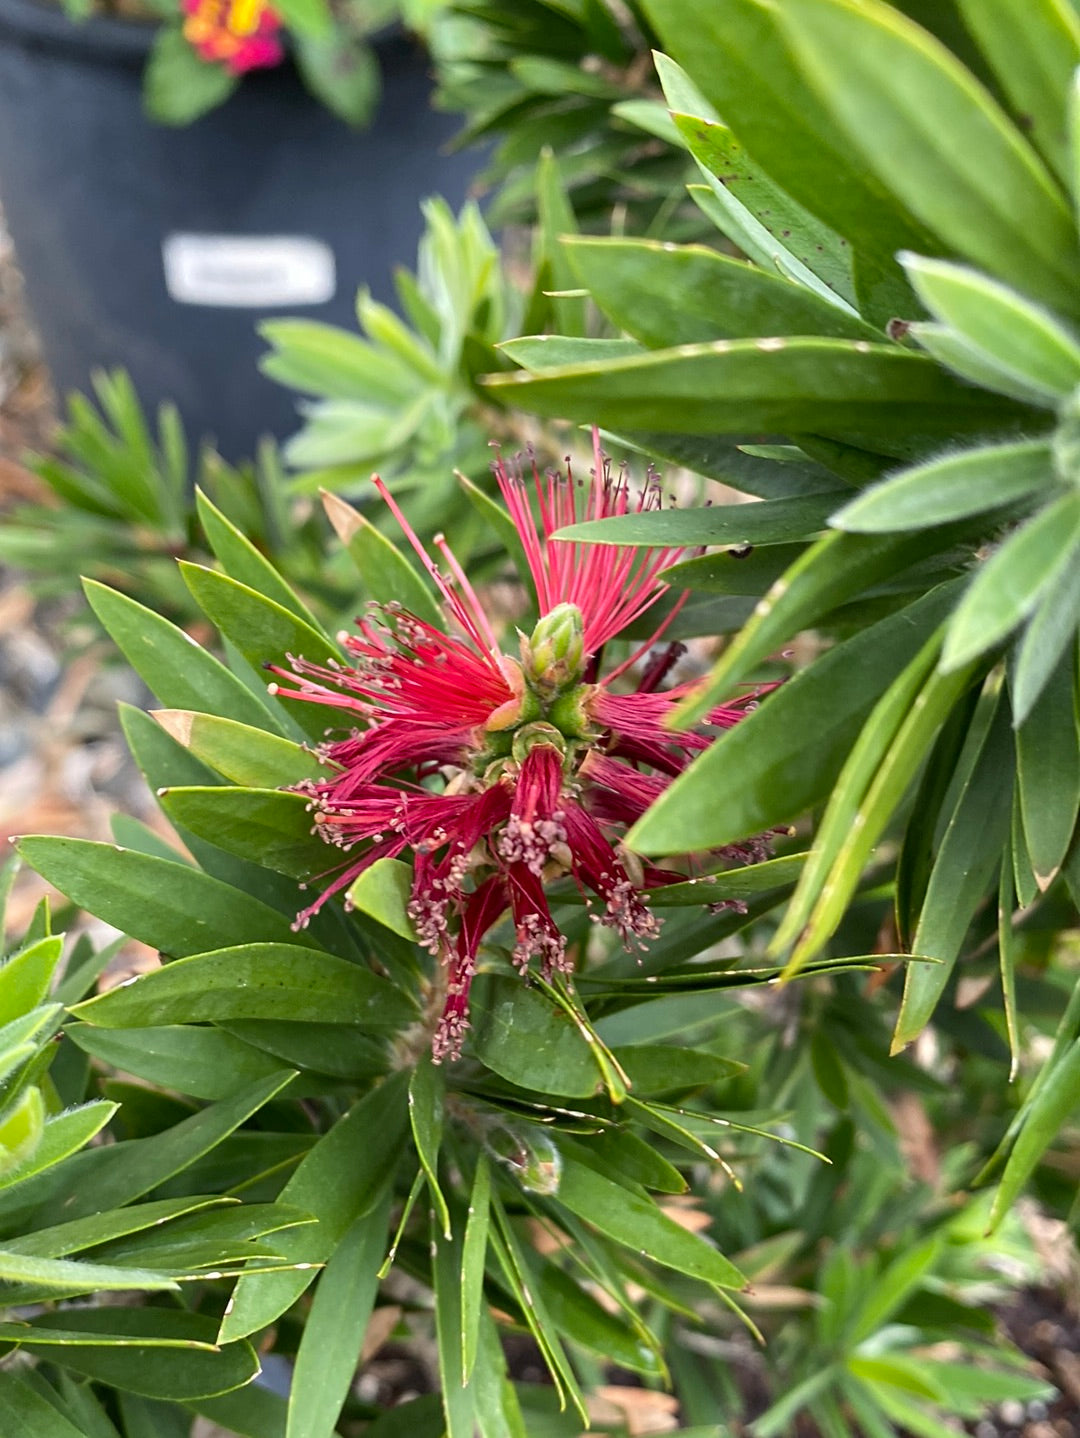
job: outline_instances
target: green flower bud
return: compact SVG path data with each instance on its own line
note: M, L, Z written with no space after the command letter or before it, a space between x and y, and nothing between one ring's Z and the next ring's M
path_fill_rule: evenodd
M485 1146L492 1155L511 1170L525 1191L546 1196L557 1194L560 1182L562 1166L561 1154L550 1137L534 1125L505 1123L487 1135Z
M538 693L551 697L576 685L582 676L585 661L583 616L577 605L562 602L539 620L529 639L522 642L522 662L527 681Z

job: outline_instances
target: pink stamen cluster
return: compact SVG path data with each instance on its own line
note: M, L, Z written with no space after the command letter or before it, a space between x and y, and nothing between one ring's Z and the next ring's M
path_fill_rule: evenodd
M447 634L393 604L376 606L342 642L351 663L319 665L289 655L292 670L273 670L291 686L271 686L283 697L320 703L352 716L359 726L319 750L333 774L307 785L317 834L349 855L297 920L300 927L378 859L411 854L415 868L409 910L419 941L446 965L447 999L432 1043L435 1060L458 1057L468 1028L468 998L481 940L508 913L514 928L513 964L524 973L535 960L543 977L572 972L573 959L549 909L547 885L569 876L584 895L594 921L613 930L629 950L644 948L660 928L645 899L649 890L686 879L686 874L645 864L621 848L620 838L712 738L706 731L670 731L663 721L690 686L658 690L681 650L671 644L643 669L634 692L612 693L611 683L646 655L668 627L682 599L646 643L603 677L597 676L603 648L668 591L658 575L684 554L680 549L639 550L582 544L551 538L565 524L628 513L632 502L624 473L614 472L594 433L595 467L587 484L566 474L496 460L493 472L525 550L542 620L519 660L503 653L479 598L441 535L433 541L447 568L437 567L380 479L374 482L436 586L457 634ZM709 714L706 729L737 723L754 694ZM636 502L637 511L660 508L660 488L652 475ZM560 643L573 658L537 674L538 659ZM553 622L544 644L538 638L549 616Z

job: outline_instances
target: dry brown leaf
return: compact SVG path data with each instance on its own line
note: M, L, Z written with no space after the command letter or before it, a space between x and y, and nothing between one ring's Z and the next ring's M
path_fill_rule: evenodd
M587 1401L590 1417L595 1422L623 1422L632 1438L643 1438L647 1435L675 1432L678 1428L678 1400L671 1395L642 1388L618 1385L599 1387Z
M387 1341L400 1320L403 1310L399 1305L390 1304L375 1308L365 1331L360 1358L360 1366L366 1364Z

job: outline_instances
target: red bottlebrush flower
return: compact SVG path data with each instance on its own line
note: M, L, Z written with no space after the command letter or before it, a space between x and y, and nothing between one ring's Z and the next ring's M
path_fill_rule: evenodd
M628 949L643 948L660 928L644 894L686 875L644 864L620 845L620 837L711 739L707 732L671 732L663 720L689 686L658 691L678 651L671 645L644 670L634 692L612 693L612 682L628 672L662 636L678 604L648 641L602 678L598 673L603 648L668 590L658 574L682 555L680 549L633 550L552 539L554 531L577 520L626 513L631 504L626 478L613 472L596 439L596 466L587 484L566 475L494 463L494 473L525 550L542 617L516 657L503 653L480 601L442 536L433 540L446 566L438 569L380 479L374 482L438 588L457 634L444 633L393 604L375 606L342 641L352 664L319 666L293 656L274 692L336 708L358 727L322 748L333 775L302 787L311 797L316 832L349 855L314 902L297 917L299 927L378 859L411 853L414 864L410 911L419 938L446 966L448 998L432 1046L436 1060L459 1055L468 1025L468 994L482 937L508 911L515 930L514 964L524 973L535 959L544 978L572 968L565 941L550 912L545 888L552 879L569 875L585 895L595 921L614 930ZM741 718L753 695L710 714L707 728L728 727ZM636 508L658 509L660 490L651 475Z
M181 0L184 13L183 34L204 61L223 63L230 72L238 75L255 68L276 66L284 57L284 50L276 34L282 23L277 13L263 0Z

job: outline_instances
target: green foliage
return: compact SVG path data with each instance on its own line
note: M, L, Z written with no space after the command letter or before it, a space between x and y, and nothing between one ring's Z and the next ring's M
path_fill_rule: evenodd
M536 171L546 150L558 152L572 210L584 224L606 226L612 207L618 204L635 232L661 225L685 232L701 223L679 190L688 170L657 86L650 58L657 37L639 5L624 6L604 0L569 5L553 0L456 0L432 36L440 107L465 114L465 125L456 142L498 141L482 179L497 187L489 214L494 224L519 223L543 216Z
M35 1315L1 1331L29 1360L0 1376L0 1414L29 1434L187 1438L195 1412L250 1438L575 1437L611 1365L676 1396L686 1438L750 1421L756 1438L814 1429L830 1438L949 1433L1002 1401L1053 1397L996 1328L991 1309L1038 1270L1015 1200L1028 1187L1073 1226L1080 1004L1073 938L1080 887L1078 390L1073 69L1078 27L1063 0L884 5L880 0L663 0L501 5L482 0L458 13L452 74L484 134L504 130L502 212L536 210L530 294L511 282L478 211L429 203L417 273L398 276L404 319L360 296L361 336L295 319L272 322L266 373L313 398L288 454L295 480L265 468L186 500L187 463L173 420L151 441L121 380L101 390L108 423L77 406L48 535L106 520L108 546L168 533L150 571L142 547L87 586L96 615L163 708L121 714L133 755L182 846L121 818L114 845L29 836L22 854L75 904L159 951L161 966L95 996L102 956L80 938L49 1001L61 949L43 914L0 978L0 1277ZM628 838L641 855L697 855L695 877L651 893L666 926L640 959L616 948L570 882L550 887L552 910L580 958L573 986L513 974L509 924L481 949L464 1058L436 1067L429 1053L445 973L415 941L408 855L378 863L296 932L301 884L324 885L327 854L298 785L324 774L325 710L266 691L259 668L294 654L333 664L344 596L391 600L436 623L432 586L359 489L377 465L424 534L444 526L477 581L504 581L521 540L484 481L488 438L535 437L542 461L567 443L521 414L604 425L606 442L729 485L734 497L578 525L579 542L687 546L670 571L667 640L697 639L682 721L760 683L759 702L676 779ZM352 1383L366 1338L393 1325L437 1354L437 1390L386 1412ZM143 1305L57 1308L58 1300L119 1285L147 1292ZM320 484L340 544L289 519ZM581 236L577 226L628 194L629 221L609 237ZM292 1369L287 1399L252 1383L255 1351ZM502 1339L527 1340L549 1383L522 1384ZM775 856L738 865L724 847L767 835ZM656 36L663 104L635 57ZM687 193L707 242L683 244ZM629 175L644 130L658 142L649 164ZM172 618L222 641L201 649Z
M833 1181L816 1146L824 1141L842 1182L861 1193L867 1185L836 1148L834 1107L864 1094L866 1066L881 1062L866 1035L828 1057L814 1050L812 1089L826 1098L795 1100L809 1085L779 1037L739 1003L739 992L776 979L753 940L741 960L708 959L713 944L775 909L803 871L803 855L722 873L672 892L665 940L649 953L643 972L596 944L575 992L511 973L497 932L473 987L473 1028L461 1064L434 1068L428 1055L441 969L411 938L397 862L297 935L288 922L300 901L297 880L326 866L302 819L303 797L267 786L305 777L320 762L293 740L295 720L278 697L231 686L245 666L237 648L214 660L185 639L190 675L205 673L204 708L124 715L134 753L195 863L132 830L133 847L29 836L19 842L27 859L75 902L161 954L162 966L94 997L88 993L102 964L87 950L60 992L69 1009L68 1069L81 1095L98 1067L133 1076L157 1102L91 1102L38 1141L53 1167L26 1157L23 1184L0 1179L0 1227L13 1235L12 1252L34 1254L36 1290L11 1266L19 1297L73 1284L87 1249L87 1285L181 1284L198 1299L182 1308L151 1298L141 1309L48 1310L18 1337L38 1366L11 1400L28 1411L54 1377L57 1351L86 1403L103 1404L134 1438L138 1402L171 1404L163 1411L186 1434L192 1411L219 1418L241 1433L350 1434L379 1413L349 1389L370 1317L390 1300L380 1285L393 1264L431 1295L447 1433L530 1431L528 1390L517 1389L507 1368L498 1328L531 1334L566 1413L549 1417L550 1432L568 1437L584 1422L587 1377L604 1361L663 1382L668 1364L688 1422L713 1422L720 1411L681 1369L671 1334L696 1307L718 1333L728 1332L753 1276L759 1245L795 1229L808 1315L830 1297L827 1257L832 1233L752 1203L722 1181L744 1177L749 1195L791 1158L807 1195ZM897 1374L938 1336L933 1321L885 1341L896 1310L932 1292L944 1273L963 1303L964 1263L925 1195L911 1196L899 1228L891 1212L879 1222L894 1236L884 1259L854 1250L864 1280L837 1311L844 1337L829 1341L829 1388L805 1398L815 1413L824 1402L874 1403L894 1419L906 1402ZM192 682L139 633L158 634L158 621L138 603L99 589L96 612L164 703L192 702ZM240 585L247 666L296 633L298 604L281 575L231 551L258 587ZM25 1003L39 1002L59 946L43 936L15 960L8 986ZM804 1328L775 1354L777 1403L819 1359L826 1339ZM932 1370L916 1396L931 1412L976 1411L976 1398L950 1370ZM254 1372L252 1345L294 1364L292 1396L285 1402L244 1387ZM722 1247L676 1221L669 1199L715 1173L703 1192ZM1001 1394L1044 1391L981 1335L971 1341L972 1360L1000 1374ZM206 569L193 587L215 618L230 627L235 582ZM111 1122L121 1142L75 1154L98 1125ZM219 711L244 693L261 707L255 724ZM865 959L810 966L843 986ZM568 933L580 928L581 905L569 893L558 913ZM82 1409L63 1407L76 1431L97 1438ZM692 1018L666 1019L673 1001L697 1005ZM752 905L749 913L708 913L703 904ZM825 988L807 999L806 1022L827 1001ZM570 1248L537 1242L544 1233L566 1233ZM304 626L306 644L330 643Z
M275 447L265 443L255 463L230 466L205 441L195 454L174 405L162 405L153 429L141 407L129 375L120 370L93 376L97 407L79 393L68 398L68 418L53 440L55 455L32 457L30 463L58 502L17 505L0 528L0 560L32 575L35 593L47 598L77 589L79 576L94 579L134 596L168 618L190 622L197 612L175 565L177 556L203 560L235 531L230 561L236 569L240 548L253 555L268 554L314 604L333 613L351 591L351 565L326 563L325 527L318 514L302 513L291 499ZM212 546L206 544L194 501L196 491L215 507L205 526Z
M455 471L482 475L490 458L490 400L480 401L474 377L503 365L495 346L516 332L526 303L500 268L498 251L476 205L467 203L456 221L445 201L433 200L424 203L425 229L420 245L416 274L399 270L396 285L405 319L361 292L356 311L366 339L317 321L288 319L266 321L260 328L273 349L260 363L267 376L315 398L304 405L304 426L284 447L285 460L303 473L294 482L296 492L309 493L320 488L356 494L376 469L396 493L408 492L410 513L420 533L431 533L457 518L463 502ZM359 556L366 570L370 557L362 549Z
M817 493L579 524L573 537L596 543L760 544L755 610L681 714L688 723L748 682L776 674L775 654L800 631L817 630L817 655L675 782L629 836L633 846L656 855L730 843L803 816L824 799L811 854L770 951L792 972L829 949L869 864L887 857L891 840L922 849L919 885L905 889L896 925L914 953L937 962L910 966L894 1043L909 1044L929 1019L958 959L983 945L983 917L1003 874L1015 875L1023 907L1060 904L1076 820L1078 520L1074 442L1080 346L1074 330L1078 249L1072 197L1060 181L1069 79L1050 42L1076 31L1063 6L973 8L972 32L1008 103L1031 90L1031 65L1055 81L1056 120L1033 136L941 40L881 0L803 0L776 8L750 0L718 0L703 12L678 0L647 0L647 16L676 57L656 62L679 129L711 187L707 213L750 257L741 263L705 249L618 238L564 241L568 261L609 325L638 342L635 352L596 358L562 340L506 347L525 372L489 376L490 390L549 416L599 422L630 444L757 494L770 492L741 477L746 454L760 453L797 479L799 465L815 464ZM937 794L932 815L910 800L922 772L946 746L963 779ZM726 571L720 554L685 564L671 578L708 591ZM1046 741L1024 738L1046 695L1056 695ZM1017 28L1027 36L1022 57L1004 41ZM1013 788L1028 827L1011 822Z

